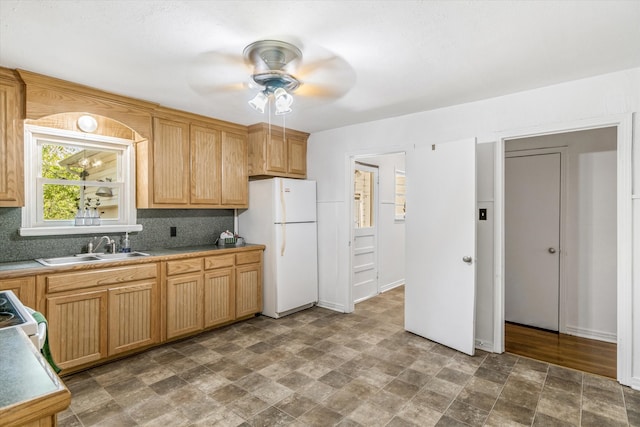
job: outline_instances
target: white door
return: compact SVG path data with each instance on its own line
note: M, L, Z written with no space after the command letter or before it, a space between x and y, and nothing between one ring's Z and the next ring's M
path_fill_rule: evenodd
M511 322L557 331L559 324L560 215L561 153L555 153L532 155L518 155L514 153L508 153L505 159L505 320Z
M356 161L354 171L353 215L352 274L353 298L355 303L369 298L378 294L377 237L377 208L378 170L377 166L361 164Z
M476 201L476 145L475 138L417 148L406 157L406 274L405 297L405 329L419 335L470 355L475 353L475 273L476 225L475 221Z

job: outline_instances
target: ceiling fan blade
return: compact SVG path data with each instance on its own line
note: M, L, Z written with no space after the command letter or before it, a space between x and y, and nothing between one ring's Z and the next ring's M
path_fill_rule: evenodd
M197 92L203 95L207 95L219 93L224 92L228 93L232 92L236 93L246 91L249 87L249 83L240 82L236 83L220 84L220 85L201 83L202 84L193 83L189 85Z
M217 91L237 91L246 89L248 84L245 80L249 74L242 55L234 54L222 51L212 51L200 54L193 60L189 67L188 80L189 86L198 93L205 94L211 94Z
M347 89L343 87L329 85L309 84L304 83L294 92L295 96L309 97L326 98L331 98L335 99L340 97L346 93Z
M340 98L350 90L355 83L356 77L353 68L343 59L335 54L324 58L314 60L309 62L303 63L299 71L296 76L302 83L301 87L295 93L304 96L315 96L329 98Z

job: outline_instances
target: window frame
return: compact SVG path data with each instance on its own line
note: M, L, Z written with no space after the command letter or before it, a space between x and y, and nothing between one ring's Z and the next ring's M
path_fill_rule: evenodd
M142 230L142 225L136 224L137 218L135 187L135 145L133 141L125 139L68 130L25 124L24 129L24 155L25 205L22 209L22 225L18 232L22 236L38 236L124 232L134 232ZM74 226L74 220L52 221L44 222L42 208L43 189L45 182L40 178L42 167L39 140L45 140L52 142L58 142L91 148L98 148L115 150L121 153L120 162L121 166L120 171L123 183L119 203L119 220L103 220L102 225L90 226Z

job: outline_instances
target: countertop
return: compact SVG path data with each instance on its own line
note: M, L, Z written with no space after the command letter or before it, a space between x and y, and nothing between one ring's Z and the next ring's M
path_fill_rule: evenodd
M15 426L20 425L53 415L64 410L70 405L71 395L65 385L53 371L43 357L20 328L2 328L0 332L0 342L2 346L0 353L0 423L4 426Z
M240 251L260 249L264 250L265 246L260 244L253 244L247 243L239 246L233 245L217 246L219 245L202 245L185 247L167 248L160 248L145 250L135 250L137 251L149 254L151 256L109 261L102 261L94 263L86 263L69 266L45 266L34 260L30 260L0 263L0 279L16 277L27 275L64 271L65 270L78 270L105 267L116 265L141 263L162 261L187 257L202 256L211 255L217 252L236 252Z

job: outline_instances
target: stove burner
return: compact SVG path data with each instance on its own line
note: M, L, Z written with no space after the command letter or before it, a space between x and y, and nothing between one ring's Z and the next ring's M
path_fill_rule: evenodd
M5 312L0 312L0 324L11 321L15 316L13 313Z
M0 306L4 306L7 302L7 299L5 298L0 298Z

